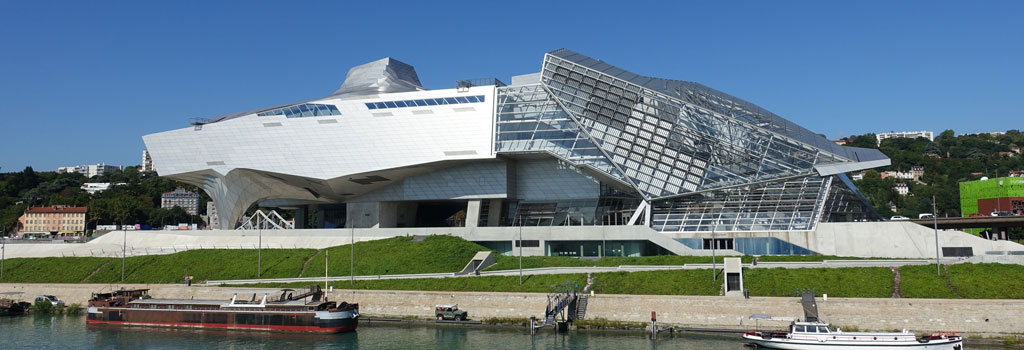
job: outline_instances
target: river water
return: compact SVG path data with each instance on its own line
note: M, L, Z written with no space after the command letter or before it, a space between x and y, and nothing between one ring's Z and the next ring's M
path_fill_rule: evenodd
M362 322L356 332L326 335L156 328L104 326L86 326L84 316L31 316L0 317L0 349L216 349L368 349L578 349L684 349L701 350L724 349L734 350L747 349L736 336L676 335L662 334L658 340L649 340L644 332L608 331L573 331L557 335L550 329L542 330L532 338L526 329L493 327L465 326L400 325L391 323L372 323ZM1010 349L1004 346L969 344L970 349Z

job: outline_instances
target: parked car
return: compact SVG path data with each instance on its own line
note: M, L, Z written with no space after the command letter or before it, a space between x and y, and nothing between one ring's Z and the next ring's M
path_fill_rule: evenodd
M991 216L1011 216L1015 215L1011 212L1007 211L993 211L991 214Z
M468 316L468 312L459 309L457 304L455 305L435 305L435 315L438 320L454 320L463 321L467 320Z
M978 213L973 213L975 214L970 214L969 217L987 217L987 215Z
M48 302L52 304L54 307L59 306L64 304L64 302L60 300L56 297L52 295L40 295L35 298L35 303Z
M932 218L936 217L935 216L934 214L930 213L923 213L919 214L919 219Z
M892 221L905 220L909 220L909 218L902 216L893 216L889 219Z

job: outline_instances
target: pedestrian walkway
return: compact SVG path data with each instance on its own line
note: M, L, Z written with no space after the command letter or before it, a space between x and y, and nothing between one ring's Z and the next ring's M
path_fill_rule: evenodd
M554 267L522 269L522 275L577 274L612 272L626 272L680 270L711 269L713 264L687 264L683 265L625 265L602 267ZM818 262L760 262L755 266L751 264L743 264L743 268L831 268L854 267L896 267L910 265L922 265L933 264L934 260L826 260ZM326 278L319 277L231 280L215 280L207 281L206 285L232 285L266 283L289 283L335 281L348 281L353 278L349 276L330 276ZM394 279L440 278L470 278L476 275L457 275L454 271L444 273L406 274L378 275L364 275L354 276L355 281ZM478 276L518 276L520 272L517 268L510 270L501 270L481 271ZM958 260L949 260L943 259L943 264L961 262ZM718 264L716 268L723 269L723 264Z

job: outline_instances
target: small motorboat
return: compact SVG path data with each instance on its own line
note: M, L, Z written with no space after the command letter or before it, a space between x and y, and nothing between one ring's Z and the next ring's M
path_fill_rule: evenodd
M962 337L953 333L942 333L930 334L920 337L905 330L898 333L845 332L837 328L833 331L826 322L794 322L790 327L789 332L746 332L743 337L755 346L776 349L853 349L864 350L906 348L929 350L935 349L950 350L962 350Z

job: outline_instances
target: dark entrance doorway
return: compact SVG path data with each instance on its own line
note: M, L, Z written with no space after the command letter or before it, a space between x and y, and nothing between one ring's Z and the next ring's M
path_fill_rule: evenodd
M465 222L467 206L467 201L431 201L429 202L418 202L416 214L415 227L458 227L465 226Z
M726 291L736 291L740 290L740 274L736 273L728 273L726 276L727 282L727 286Z

